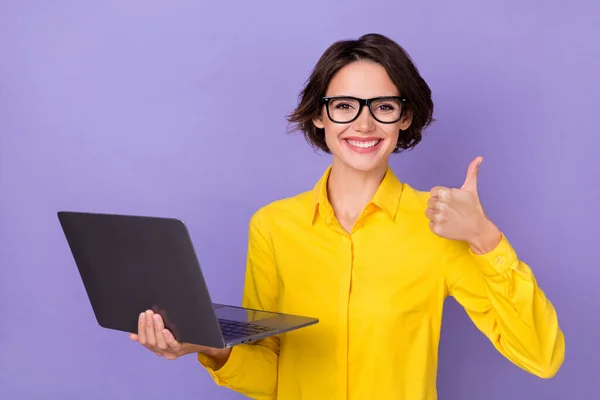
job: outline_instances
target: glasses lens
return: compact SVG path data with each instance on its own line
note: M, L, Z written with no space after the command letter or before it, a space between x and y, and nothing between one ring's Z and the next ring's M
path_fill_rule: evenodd
M400 99L394 98L383 98L376 100L371 103L371 109L373 114L376 119L382 122L393 122L398 121L401 115L402 111L402 103Z
M330 117L333 121L341 123L348 122L355 118L358 113L360 109L360 103L354 99L348 98L336 98L331 100L328 104Z

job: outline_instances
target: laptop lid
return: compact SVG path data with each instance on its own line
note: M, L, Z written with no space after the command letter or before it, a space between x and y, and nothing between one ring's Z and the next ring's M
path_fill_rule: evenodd
M149 308L160 314L164 318L166 328L170 330L178 341L220 348L225 346L210 296L189 233L184 223L177 219L141 216L59 211L58 217L83 283L98 324L107 329L137 333L138 315Z

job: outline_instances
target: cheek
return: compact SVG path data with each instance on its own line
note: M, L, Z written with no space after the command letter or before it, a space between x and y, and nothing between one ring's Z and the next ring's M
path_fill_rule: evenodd
M339 135L343 133L348 127L348 126L337 124L332 124L324 123L325 135L325 139L328 146L329 147L335 146L339 146L339 138L338 140Z
M398 141L399 135L399 127L393 126L395 127L389 126L391 127L386 127L385 132L386 130L386 136L388 137L389 141L388 146L393 150L395 147Z

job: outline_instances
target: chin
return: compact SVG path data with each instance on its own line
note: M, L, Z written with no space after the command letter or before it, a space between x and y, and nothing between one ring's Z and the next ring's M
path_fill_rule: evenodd
M374 160L370 161L362 160L342 160L345 165L353 170L362 172L366 173L380 169L383 165L387 166L387 159L380 159L376 161Z

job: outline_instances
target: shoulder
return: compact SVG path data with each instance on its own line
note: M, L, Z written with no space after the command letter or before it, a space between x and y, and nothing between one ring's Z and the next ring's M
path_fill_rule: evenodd
M291 225L304 221L308 221L314 209L313 197L314 195L312 191L305 191L294 196L280 199L271 202L261 207L251 216L250 223L250 229L265 234L273 230L276 226L284 224Z
M404 182L400 202L399 209L410 214L421 217L426 221L425 211L428 206L428 202L431 196L430 192L428 191L419 190Z

